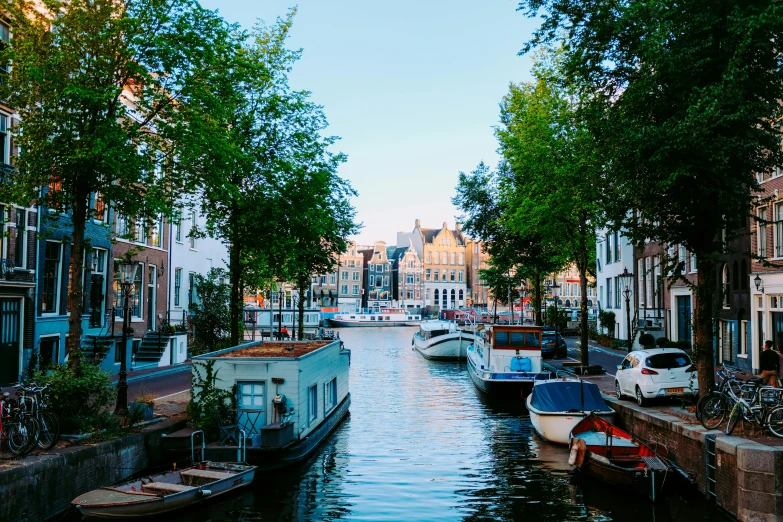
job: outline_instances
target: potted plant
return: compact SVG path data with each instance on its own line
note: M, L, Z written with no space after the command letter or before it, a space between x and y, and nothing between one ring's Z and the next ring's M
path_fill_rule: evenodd
M639 344L643 346L645 349L649 349L655 345L655 338L650 333L644 333L639 336Z
M154 397L150 394L144 391L142 391L141 395L134 401L129 404L129 411L131 412L131 416L139 418L145 421L152 420L154 411Z

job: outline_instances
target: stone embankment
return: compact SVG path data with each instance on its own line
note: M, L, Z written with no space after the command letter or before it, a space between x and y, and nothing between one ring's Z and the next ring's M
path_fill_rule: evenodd
M0 522L29 522L46 520L69 509L71 501L81 493L119 482L162 461L161 436L183 428L187 420L182 416L151 425L140 432L109 441L92 444L76 445L55 450L48 453L19 460L0 460Z
M713 498L718 506L742 522L783 522L783 446L780 440L767 437L762 433L751 437L729 436L722 432L714 430L707 430L686 415L679 416L655 409L639 407L631 403L610 398L606 400L617 413L616 424L642 440L656 441L666 446L673 461L693 479L700 492L709 498ZM709 469L708 464L714 467L714 473Z

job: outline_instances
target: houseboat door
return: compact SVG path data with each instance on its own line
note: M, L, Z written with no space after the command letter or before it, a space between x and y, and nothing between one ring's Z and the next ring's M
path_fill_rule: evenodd
M265 402L265 382L261 381L239 381L237 384L238 395L237 399L237 423L239 428L245 430L248 437L252 435L260 435L260 429L266 424L265 412L264 408Z
M21 313L21 299L15 298L0 298L0 386L10 384L19 380L20 366Z

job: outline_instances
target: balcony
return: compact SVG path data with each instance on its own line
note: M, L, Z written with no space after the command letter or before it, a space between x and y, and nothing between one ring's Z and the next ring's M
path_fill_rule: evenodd
M0 258L0 280L6 280L10 278L14 271L15 266L13 260L5 258Z

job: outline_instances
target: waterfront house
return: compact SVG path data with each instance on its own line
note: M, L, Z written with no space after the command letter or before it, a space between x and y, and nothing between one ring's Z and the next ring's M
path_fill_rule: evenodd
M424 307L423 292L423 265L411 241L407 247L398 247L394 249L392 260L392 271L393 299L397 302L399 307L419 312Z
M634 304L640 296L632 281L624 282L622 275L626 269L632 275L636 269L633 245L621 231L605 228L598 231L596 239L596 284L598 288L598 303L601 309L615 314L615 324L611 332L599 319L597 323L599 330L613 338L627 342L630 336L635 338L637 329L631 324L631 333L628 329L629 320L628 310L630 306L631 323L633 322L637 308ZM566 288L560 287L560 293L568 300L573 299L567 294L574 293L569 289L573 286L565 279L560 284L566 283ZM629 307L625 303L623 292L627 283L631 283L629 298ZM643 260L640 260L639 267L635 276L643 279ZM662 320L660 331L656 337L663 336ZM591 299L588 303L589 308L593 308L591 302L596 302ZM576 290L578 293L578 275L577 278ZM570 303L566 308L572 307Z
M251 441L247 456L248 462L261 465L284 465L303 459L337 424L347 414L350 403L349 384L350 351L343 349L341 341L275 342L250 343L195 357L193 361L194 382L198 383L198 374L204 375L204 365L211 361L217 376L217 387L224 390L235 390L237 406L235 421ZM198 384L194 388L194 397L198 397Z
M363 281L362 281L364 262L364 256L359 252L355 241L348 244L345 252L340 255L338 268L340 275L339 280L338 297L338 301L335 305L340 312L353 312L361 308Z
M489 260L489 256L485 251L481 242L466 237L466 259L467 269L466 274L467 278L466 283L467 287L466 306L472 307L478 310L487 310L491 308L490 301L491 293L488 287L484 284L479 271L487 268L487 263ZM529 318L533 317L532 312L530 312Z
M362 297L362 307L374 310L382 308L387 308L392 306L392 292L391 273L392 264L387 255L387 246L385 242L381 241L377 241L370 251L365 249L359 251L364 257L364 278L365 284L364 293Z

